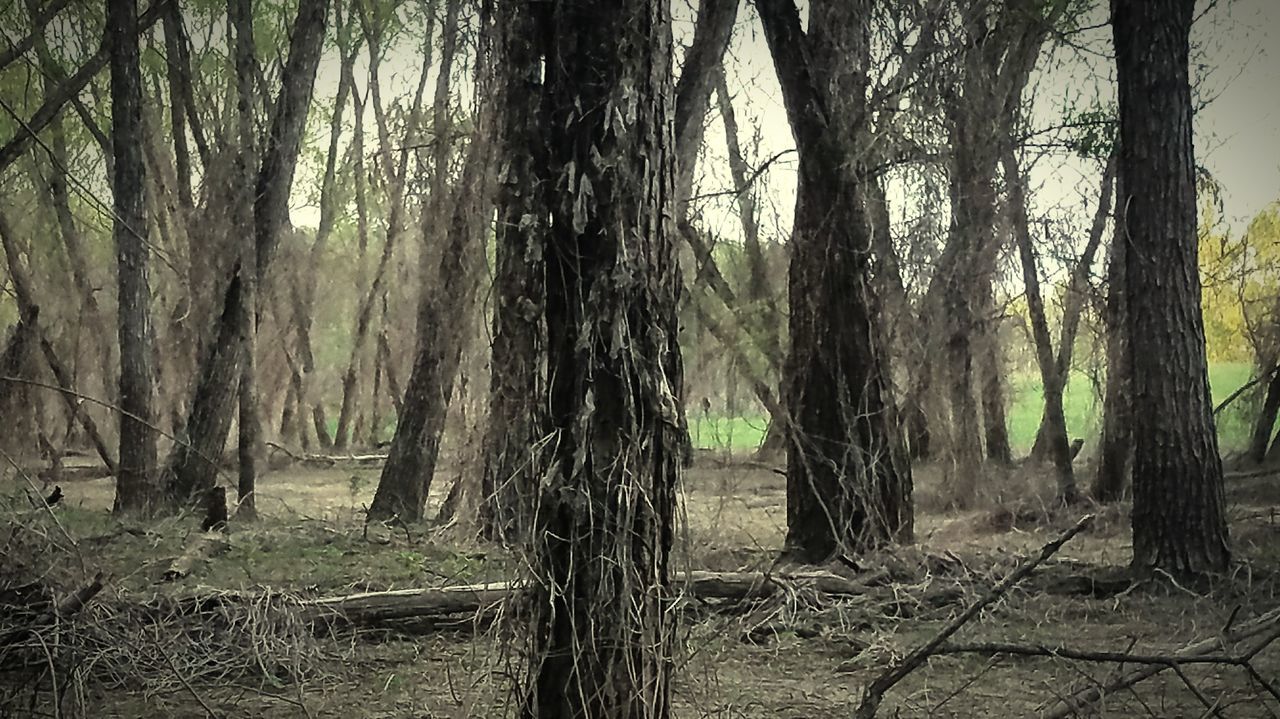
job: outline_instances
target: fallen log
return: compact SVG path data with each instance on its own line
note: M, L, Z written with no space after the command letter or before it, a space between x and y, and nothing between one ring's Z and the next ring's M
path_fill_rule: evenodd
M437 588L407 589L364 593L305 601L300 614L308 624L344 624L354 626L376 626L385 622L444 617L462 614L486 614L497 610L502 603L523 587L520 583L499 582ZM738 601L763 599L782 593L809 590L831 597L858 597L889 578L887 572L874 572L854 580L826 571L805 571L777 574L754 572L722 572L692 571L676 579L675 588L682 597L706 601L719 600Z

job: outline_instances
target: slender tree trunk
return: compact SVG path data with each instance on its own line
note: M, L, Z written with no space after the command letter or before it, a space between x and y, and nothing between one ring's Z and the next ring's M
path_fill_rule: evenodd
M840 552L860 552L880 544L912 537L911 468L900 440L883 331L878 325L879 302L871 281L870 220L866 205L865 152L852 144L865 136L867 75L870 63L869 21L871 2L816 0L810 4L810 33L801 31L799 13L792 0L770 0L756 3L778 75L801 163L789 279L790 345L784 375L789 437L787 467L788 525L785 553L802 562L821 562Z
M291 38L289 55L282 77L282 87L255 184L254 219L255 273L264 278L278 242L278 233L287 218L289 196L323 41L328 9L328 0L301 0ZM225 445L235 400L242 352L238 329L241 309L244 305L241 276L237 271L223 293L222 311L217 321L214 341L207 346L200 362L196 386L181 441L177 442L167 464L168 488L174 509L201 498L213 487L217 468L215 462Z
M250 521L256 518L256 486L261 439L256 357L259 281L256 259L256 245L253 230L253 199L248 189L253 187L257 153L253 119L252 70L256 63L251 0L227 0L228 23L234 32L233 56L237 90L238 148L236 163L240 189L233 212L235 233L239 238L240 257L238 273L241 278L241 301L238 320L241 352L238 397L238 500L237 518Z
M661 719L670 716L670 687L676 638L669 557L675 530L675 494L680 474L680 410L674 357L680 280L675 257L675 157L672 151L671 20L667 3L660 0L559 0L552 5L552 28L574 30L553 33L547 73L551 159L556 178L549 184L552 225L546 252L549 408L554 437L530 561L534 575L530 685L520 713L523 717Z
M979 322L980 378L986 458L991 461L1006 465L1012 463L1012 450L1009 438L1006 408L1006 394L1003 349L1000 337L1001 318L997 314L992 284L988 280L982 290L983 303L982 316Z
M1133 459L1131 362L1126 315L1125 263L1126 242L1123 226L1123 178L1118 176L1116 186L1115 228L1108 261L1106 302L1103 316L1106 335L1106 385L1104 395L1103 424L1091 495L1097 502L1113 502L1121 499L1129 482Z
M149 515L160 498L156 489L157 437L154 431L155 414L153 406L155 393L152 365L149 263L145 206L145 169L143 156L142 93L139 60L139 31L136 0L108 0L106 28L110 54L112 133L114 152L114 236L118 270L118 327L120 354L119 399L121 409L119 455L115 512Z
M1077 495L1071 453L1063 405L1064 390L1066 377L1054 354L1051 336L1040 286L1039 271L1027 216L1025 181L1015 153L1009 148L1002 159L1015 240L1018 246L1037 360L1044 390L1044 414L1048 425L1043 424L1050 448L1049 455L1057 472L1058 500L1065 503L1075 502Z
M1249 461L1260 464L1268 459L1267 454L1269 445L1275 432L1275 427L1277 416L1280 412L1280 371L1273 370L1272 376L1267 388L1263 404L1254 427L1248 451L1246 455Z
M1124 227L1127 244L1125 283L1133 384L1134 502L1132 511L1134 567L1139 573L1161 570L1180 577L1226 571L1230 557L1221 460L1219 456L1208 381L1197 257L1196 197L1189 70L1189 37L1194 11L1193 0L1116 0L1112 9L1119 92L1121 172L1125 180Z
M1085 247L1072 269L1067 288L1059 339L1056 363L1065 385L1069 383L1072 372L1072 358L1080 321L1089 295L1091 270L1106 227L1108 217L1112 215L1112 197L1116 171L1116 158L1113 154L1108 160L1103 175L1099 202ZM1046 413L1042 418L1031 453L1032 457L1047 457L1049 444L1047 424L1048 418Z

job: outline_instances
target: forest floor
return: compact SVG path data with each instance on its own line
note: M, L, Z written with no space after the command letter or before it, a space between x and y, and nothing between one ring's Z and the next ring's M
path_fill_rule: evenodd
M366 533L361 519L377 478L377 470L286 470L262 478L258 504L263 519L253 526L232 522L225 551L176 582L160 581L165 570L197 533L195 517L133 527L110 517L111 480L68 481L45 538L66 554L62 562L39 559L69 587L101 570L107 586L85 612L87 623L116 626L130 616L130 630L101 630L100 648L71 672L60 713L44 697L29 705L31 683L49 681L40 669L0 674L0 716L128 717L482 717L510 715L508 686L518 648L499 623L485 628L465 619L431 630L338 630L318 636L272 617L276 599L514 579L515 561L503 552L467 539L457 527L420 527ZM1138 585L1125 591L1102 591L1086 577L1115 576L1130 557L1127 507L1080 508L1054 515L1030 499L1050 492L1046 476L1034 469L993 469L977 509L943 513L938 471L926 466L916 471L917 544L864 558L863 571L890 570L875 597L833 598L803 592L743 604L685 603L674 697L680 717L832 717L852 715L865 685L889 662L935 634L943 625L1086 511L1097 512L1096 521L1030 578L960 630L958 642L1009 642L1123 652L1166 653L1280 606L1280 475L1238 474L1229 479L1230 517L1237 564L1233 575L1201 593L1167 583ZM781 545L786 516L784 479L764 466L725 455L706 454L686 476L677 566L722 571L768 571ZM1045 658L967 655L935 657L890 691L879 716L1037 716L1060 697L1114 674L1116 666ZM1278 717L1280 704L1236 666L1186 665L1185 673L1212 711L1170 671L1106 699L1101 716ZM212 607L219 596L252 597L250 608L198 626L160 613L161 600L197 597ZM4 506L28 508L7 521L8 548L46 513L21 500ZM1275 683L1280 674L1279 641L1254 662L1260 674ZM22 480L4 480L7 495L21 494Z

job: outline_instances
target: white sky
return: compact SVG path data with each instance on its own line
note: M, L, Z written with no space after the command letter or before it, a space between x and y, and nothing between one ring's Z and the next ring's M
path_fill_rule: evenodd
M1199 19L1194 31L1199 96L1214 98L1196 117L1196 158L1221 182L1227 220L1238 233L1263 206L1280 198L1280 49L1273 38L1280 36L1280 0L1221 0ZM768 51L752 7L748 3L741 12L728 59L729 82L740 127L740 139L753 164L790 149L793 144ZM1114 102L1113 68L1109 57L1110 27L1100 27L1075 38L1085 51L1059 47L1043 58L1034 82L1033 125L1050 127L1060 120L1068 97L1078 106ZM1035 209L1064 217L1076 228L1087 227L1096 200L1100 167L1059 154L1038 160L1031 173ZM790 226L795 184L793 154L776 161L762 177L768 188L761 200L765 234L781 240ZM384 97L409 95L413 90L421 57L420 38L406 37L383 61ZM722 129L713 107L700 169L698 193L730 190ZM316 99L330 108L337 85L337 51L331 51L322 62L316 86ZM736 224L727 199L707 209L706 223L728 240L737 236ZM300 225L315 225L318 210L309 204L315 193L301 186L295 194L293 220ZM675 0L677 44L688 43L693 25L689 0ZM319 150L327 141L327 132L313 114L312 145ZM363 81L366 66L363 57L356 70L358 82ZM1105 21L1105 3L1101 3L1096 20ZM891 190L890 201L907 199ZM327 110L319 120L327 123Z

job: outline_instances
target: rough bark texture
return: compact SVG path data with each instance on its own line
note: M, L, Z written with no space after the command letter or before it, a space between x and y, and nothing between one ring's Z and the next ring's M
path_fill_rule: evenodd
M1133 389L1133 567L1141 573L1159 569L1180 577L1226 570L1230 556L1224 509L1223 471L1218 451L1208 380L1197 256L1195 165L1192 141L1192 110L1188 69L1189 37L1194 7L1192 0L1118 0L1112 5L1119 91L1121 168L1125 189L1126 288Z
M145 194L145 168L143 156L142 103L137 8L136 0L109 0L107 7L106 31L110 54L110 65L114 162L114 240L118 270L118 332L120 352L119 397L120 408L119 461L114 509L118 513L150 514L160 495L156 490L157 436L153 429L155 388L152 370L149 263Z
M481 480L480 534L489 540L512 541L522 536L532 516L546 427L542 399L545 391L545 377L542 367L545 270L541 247L546 231L546 125L540 105L542 82L540 67L544 51L537 40L547 32L530 6L515 2L496 18L498 89L500 95L499 156L503 158L497 187L496 271L488 423Z
M253 210L256 275L265 277L278 241L278 235L287 219L288 201L324 37L328 6L327 0L301 0L291 36L289 56L282 77L282 86L257 175ZM213 487L217 469L214 461L225 445L236 397L241 354L238 327L243 298L241 279L238 273L232 277L223 294L222 310L213 333L215 338L204 350L184 431L169 458L167 468L167 488L174 508L186 505Z
M675 190L671 18L663 0L561 0L551 4L552 29L545 88L552 173L550 204L552 224L546 251L549 409L553 438L529 562L534 575L530 594L532 663L522 716L549 719L669 717L670 685L675 640L670 552L674 534L675 493L680 473L680 414L675 366L679 282L674 237Z
M768 0L757 3L801 161L789 277L790 347L784 373L785 401L789 420L787 472L788 525L786 552L799 561L822 562L838 552L856 552L896 539L909 539L912 533L911 470L897 432L897 420L882 330L876 325L879 305L871 280L870 221L865 205L865 156L855 145L868 118L865 99L869 54L868 19L871 3L816 0L810 5L810 34L801 31L799 13L792 0Z

